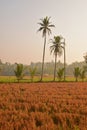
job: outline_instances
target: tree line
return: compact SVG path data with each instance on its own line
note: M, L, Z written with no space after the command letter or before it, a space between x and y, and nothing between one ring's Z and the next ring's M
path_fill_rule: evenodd
M0 62L0 75L3 76L18 76L18 77L19 79L24 77L25 76L29 76L33 77L30 79L32 80L34 76L39 76L41 75L42 63L40 62L36 62L38 63L31 62L31 64L29 65L24 65L19 63L18 65L18 63L14 64L11 64L7 62L6 63ZM73 62L73 63L68 65L67 63L66 66L66 77L71 77L76 75L77 80L75 81L78 81L78 78L81 77L81 73L83 73L83 79L84 77L84 73L85 75L86 77L86 70L85 72L83 71L87 69L86 68L86 64L83 60L83 62ZM52 61L50 62L48 62L44 63L44 76L50 77L48 76L53 76L54 79L54 76L53 75L55 63ZM56 75L57 77L60 81L63 80L64 76L64 66L62 62L58 61L56 65ZM18 75L17 74L18 72Z

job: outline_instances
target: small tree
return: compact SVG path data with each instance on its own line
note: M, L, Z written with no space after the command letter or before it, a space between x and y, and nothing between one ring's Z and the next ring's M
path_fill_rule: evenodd
M80 74L81 71L79 67L75 67L74 69L74 73L73 71L74 75L75 79L76 77L76 83L78 80L78 76L79 78Z
M15 76L17 77L18 83L19 81L20 80L24 77L24 68L23 64L18 64L16 62L16 66L17 65L15 71L14 69Z
M59 69L61 68L59 68L57 72L57 75L59 79L59 81L61 81L63 77L64 73L64 68Z
M36 67L32 68L34 67L29 67L30 77L31 77L31 81L32 83L36 72Z
M86 71L84 69L80 71L80 77L82 80L83 82L86 77Z

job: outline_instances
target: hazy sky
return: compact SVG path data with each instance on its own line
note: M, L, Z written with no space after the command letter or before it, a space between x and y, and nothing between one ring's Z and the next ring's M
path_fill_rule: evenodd
M40 32L37 33L39 26L37 23L40 21L40 18L44 18L46 16L51 16L51 21L56 27L52 29L52 34L48 39L53 37L55 35L62 35L66 40L66 55L67 63L70 63L76 61L84 61L83 56L86 51L87 53L87 0L0 0L0 60L1 58L3 62L9 61L7 62L13 63L17 62L19 63L30 64L31 61L34 62L42 61L43 42L42 33ZM46 48L46 53L45 62L54 60L54 58L52 54L50 57L50 53L49 48L50 44L47 43ZM62 57L57 59L63 61L63 55Z

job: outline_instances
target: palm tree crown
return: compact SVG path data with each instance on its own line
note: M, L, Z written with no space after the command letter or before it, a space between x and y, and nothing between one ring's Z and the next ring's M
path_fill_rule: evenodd
M62 52L62 48L63 48L61 40L63 39L59 36L54 36L54 37L53 41L51 38L51 41L53 45L51 46L50 47L50 51L52 54L52 51L54 55L58 55L61 56Z
M40 29L39 27L38 31L42 31L42 35L44 38L47 32L49 36L51 33L51 29L49 28L54 27L56 26L52 24L51 25L50 18L52 18L47 16L44 18L40 19L41 21L42 22L38 23L40 25Z

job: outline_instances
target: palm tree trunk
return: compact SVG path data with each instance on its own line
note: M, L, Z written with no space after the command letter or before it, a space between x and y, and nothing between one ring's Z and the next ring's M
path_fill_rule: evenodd
M64 40L64 82L66 79L66 60L65 47L65 38Z
M56 73L56 64L57 58L57 54L55 54L55 62L54 73L54 80L52 81L55 81Z
M43 80L43 76L44 64L45 53L46 41L46 33L44 39L44 43L43 54L42 65L42 69L41 78L41 82Z

